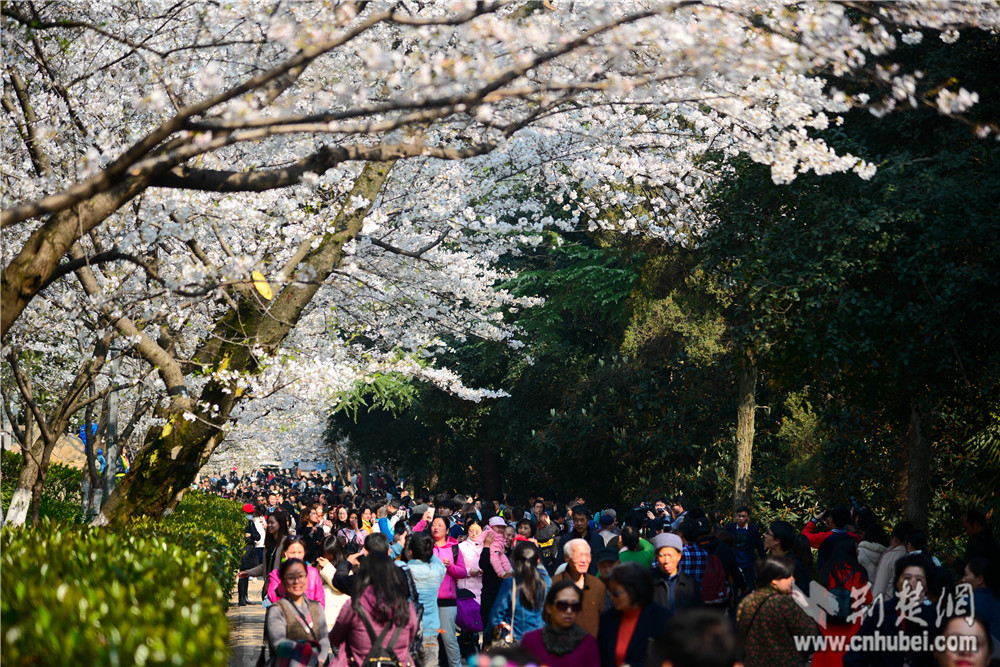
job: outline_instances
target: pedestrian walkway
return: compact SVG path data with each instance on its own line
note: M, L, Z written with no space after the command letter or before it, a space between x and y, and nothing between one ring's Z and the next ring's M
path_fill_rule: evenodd
M230 652L228 667L255 667L259 655L262 642L265 612L261 603L259 594L262 581L253 578L250 583L250 591L251 605L239 607L237 590L234 586L230 596L230 606L227 614L230 630L229 648Z

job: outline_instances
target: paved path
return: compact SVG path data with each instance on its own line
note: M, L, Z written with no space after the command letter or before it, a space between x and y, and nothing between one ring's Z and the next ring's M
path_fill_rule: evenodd
M260 652L263 636L264 610L260 601L261 580L251 579L249 587L251 604L243 607L238 606L238 595L235 587L231 592L229 609L227 613L230 629L230 638L229 642L230 652L228 667L255 667Z

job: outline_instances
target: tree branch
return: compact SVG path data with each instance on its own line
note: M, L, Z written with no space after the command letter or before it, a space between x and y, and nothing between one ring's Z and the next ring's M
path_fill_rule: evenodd
M187 398L187 390L182 369L176 358L164 350L144 332L140 330L130 318L123 316L115 318L111 316L102 307L102 316L124 337L133 341L134 349L152 366L157 369L167 388L167 393L176 398ZM84 265L75 271L78 279L85 292L90 296L96 296L101 292L90 266ZM70 250L70 256L77 260L83 258L83 249L77 242Z
M41 149L36 128L38 120L30 101L26 84L24 80L16 70L10 72L11 83L23 112L25 121L24 128L27 139L27 146L37 173L41 175L51 175L51 164L47 156Z
M371 244L383 249L394 254L422 260L424 254L442 243L450 233L450 229L441 233L437 239L414 251L410 251L399 248L374 237L364 236L359 236L358 239L367 239Z
M17 360L17 355L11 350L6 356L16 383L24 401L33 415L46 446L53 446L55 442L46 421L33 397L33 391L30 380L20 367ZM31 445L23 449L26 453Z
M412 144L382 145L374 147L355 145L343 147L322 147L314 153L285 168L247 172L237 172L197 169L185 166L177 167L155 179L152 184L161 187L218 192L259 192L286 187L299 183L305 173L321 174L338 164L348 161L372 161L379 162L427 155L449 160L460 160L488 153L496 147L493 143L478 144L465 149L447 149L425 146L420 142Z

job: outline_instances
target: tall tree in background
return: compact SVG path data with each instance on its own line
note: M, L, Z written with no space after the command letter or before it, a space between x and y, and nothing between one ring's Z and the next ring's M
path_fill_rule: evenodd
M910 73L921 69L918 108L881 118L856 110L841 127L825 132L832 145L861 154L880 167L873 180L804 177L789 185L775 186L758 167L741 160L716 192L715 209L722 223L706 234L706 247L720 273L742 295L733 301L744 336L758 346L773 373L787 382L818 386L854 405L877 406L894 426L901 458L897 467L908 519L926 528L929 513L932 447L947 433L965 433L964 440L985 426L1000 389L1000 350L992 343L1000 318L991 293L1000 267L1000 147L995 136L1000 109L995 99L981 99L959 122L928 102L954 85L956 73L964 72L963 85L994 90L1000 82L990 63L1000 56L1000 45L993 34L968 32L954 45L933 41L903 48L900 60ZM861 85L861 81L842 81L845 87Z

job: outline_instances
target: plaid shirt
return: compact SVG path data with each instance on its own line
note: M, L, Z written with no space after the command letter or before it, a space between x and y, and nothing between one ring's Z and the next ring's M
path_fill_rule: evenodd
M679 571L686 573L693 577L700 586L706 570L708 555L706 551L695 543L687 543L683 545L683 551L678 566Z

